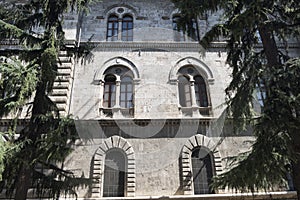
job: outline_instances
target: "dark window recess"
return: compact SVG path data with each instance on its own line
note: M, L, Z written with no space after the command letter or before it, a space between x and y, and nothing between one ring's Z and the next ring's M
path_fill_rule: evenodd
M107 75L104 80L105 80L104 86L103 101L103 107L106 108L110 108L114 106L116 102L116 77L112 75Z
M193 150L192 155L192 170L193 180L194 190L194 194L209 194L214 193L210 186L211 182L212 182L213 172L212 158L209 152L202 148L197 148Z
M122 153L117 150L111 150L106 154L105 161L104 175L103 190L103 197L124 197L125 195L125 189L126 165L126 161L125 157Z
M196 102L198 106L203 107L207 107L209 106L208 101L208 97L207 93L206 86L204 79L203 80L202 76L197 76L193 79L195 79L195 90Z

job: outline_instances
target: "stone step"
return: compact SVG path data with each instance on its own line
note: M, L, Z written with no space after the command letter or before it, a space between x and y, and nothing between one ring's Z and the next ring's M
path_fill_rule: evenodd
M60 56L58 62L59 63L72 63L73 61L72 57L66 56Z
M58 96L60 97L54 96L50 96L51 100L57 104L66 104L67 102L67 97L63 96Z
M66 76L57 76L55 80L55 82L69 82L70 80L70 75Z
M69 89L69 83L67 82L61 82L55 81L53 87L53 89Z
M67 69L63 68L65 69L58 69L57 71L57 75L60 76L70 75L71 73L71 69Z
M67 62L69 63L64 63L58 64L58 69L71 69L73 65L74 64Z
M57 70L58 73L67 73L71 74L72 70L72 68L70 67L59 67Z
M68 89L53 89L51 93L50 92L50 96L67 96L68 94Z
M63 104L56 104L57 107L59 111L64 111L65 113L66 109L66 104L65 103Z

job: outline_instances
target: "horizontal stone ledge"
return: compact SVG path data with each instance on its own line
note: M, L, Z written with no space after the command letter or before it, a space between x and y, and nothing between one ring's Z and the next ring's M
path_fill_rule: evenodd
M115 198L107 197L101 197L81 198L77 198L77 200L113 200L111 199L118 200L211 200L209 199L214 200L216 199L221 200L242 200L240 199L247 200L267 200L281 199L281 200L285 199L289 200L293 199L297 200L297 192L295 191L270 192L250 193L239 193L217 194L211 194L195 195L191 194L190 195L191 191L185 191L185 193L190 193L186 195L163 196L147 196L125 197L113 197ZM74 200L74 197L62 197L59 199L64 200ZM99 191L92 191L92 195L93 197L95 193L99 193ZM29 198L27 199L34 200L40 200L40 197L39 199L35 198ZM129 195L129 193L135 192L131 190L128 194ZM0 199L2 199L1 196Z
M220 194L212 194L194 195L190 194L188 195L160 196L147 196L125 197L115 197L112 199L117 200L151 200L200 200L212 199L225 200L241 200L239 199L247 200L251 200L282 199L296 199L298 194L294 191L289 192L285 191L284 192L280 192L260 193L242 193ZM103 197L99 198L95 197L96 198L76 198L79 200L110 200L113 198L109 197ZM63 199L70 200L75 198L60 198Z

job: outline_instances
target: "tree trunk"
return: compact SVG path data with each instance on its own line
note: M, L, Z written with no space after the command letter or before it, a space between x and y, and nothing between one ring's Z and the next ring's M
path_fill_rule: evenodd
M16 185L16 189L15 200L26 200L27 198L27 193L31 185L31 168L25 164L22 164L19 174L18 179Z
M17 178L16 185L16 189L15 200L26 200L28 191L30 189L32 180L32 170L33 170L31 165L27 164L28 163L32 162L34 158L35 151L36 146L34 145L37 139L40 135L40 131L41 127L40 122L35 120L35 117L46 113L44 97L45 89L44 84L41 84L37 86L37 87L33 105L32 112L31 120L29 125L29 129L26 131L25 136L32 142L31 146L26 145L24 148L26 153L24 153L29 155L25 156L24 157L23 162Z

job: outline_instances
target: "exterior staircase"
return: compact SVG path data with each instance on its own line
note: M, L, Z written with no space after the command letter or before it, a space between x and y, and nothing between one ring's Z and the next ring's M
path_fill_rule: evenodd
M68 115L69 111L70 100L71 92L73 81L74 59L74 55L66 53L68 52L66 51L61 51L59 55L58 66L58 71L57 76L55 80L51 94L49 95L51 100L57 105L59 112L60 116L64 116Z

